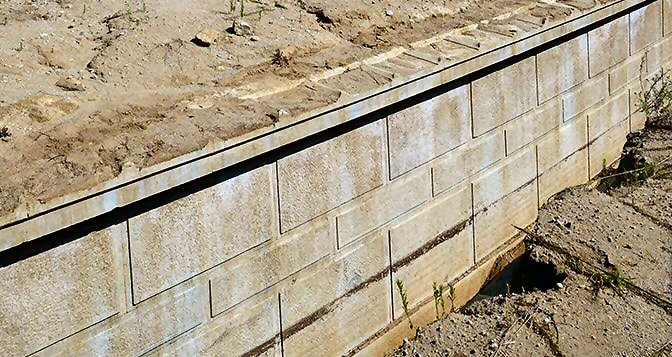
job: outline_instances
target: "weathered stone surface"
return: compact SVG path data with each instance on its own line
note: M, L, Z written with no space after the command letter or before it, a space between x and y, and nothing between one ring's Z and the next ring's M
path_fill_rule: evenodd
M121 267L117 265L115 257L122 253L118 244L126 236L122 225L97 232L0 269L0 285L2 293L0 297L0 354L4 356L27 355L113 315L123 309L118 294L123 282Z
M477 177L473 182L473 204L476 211L486 207L536 178L536 160L534 147L531 145L511 156L506 159Z
M476 257L477 262L481 260L508 240L520 232L513 226L522 227L526 227L537 219L537 193L536 182L532 182L513 192L484 210L477 213L474 218L474 234Z
M600 76L595 77L562 96L563 112L563 120L566 121L570 120L608 96L609 94L609 87L608 78L605 74Z
M220 263L273 237L277 230L275 209L276 203L273 193L272 166L265 166L226 181L138 216L129 218L131 259L133 278L133 296L136 303L190 278Z
M291 229L383 184L384 136L384 126L381 120L289 156L278 161L278 173L280 197L281 226L283 232Z
M540 174L577 151L586 147L588 143L587 120L587 116L580 116L566 123L559 128L551 131L540 140L537 146L538 173Z
M61 356L139 356L151 351L166 342L199 325L205 319L203 305L207 303L204 286L194 286L175 296L162 296L160 301L151 300L139 306L134 310L120 317L107 329L90 339L63 352Z
M615 161L620 158L622 149L626 141L626 137L629 131L629 124L628 120L623 120L609 129L603 134L590 143L589 150L589 159L590 177L592 178L596 176L606 167L610 165Z
M465 225L471 214L471 195L468 184L464 183L452 190L441 195L425 206L420 208L390 229L390 239L391 255L393 264L409 257L443 233L461 225Z
M283 314L283 327L290 328L297 323L322 308L329 305L346 294L365 285L368 279L383 279L381 272L386 272L389 260L389 248L387 230L380 229L371 233L362 239L346 247L333 259L328 259L300 273L294 278L288 280L285 287L281 289Z
M549 99L584 81L588 78L588 53L587 38L585 34L576 38L540 53L537 57L537 70L539 94L539 103L543 103Z
M614 94L639 77L643 56L641 55L630 56L625 62L614 67L609 74L609 78L610 94Z
M628 117L629 111L629 97L627 92L625 92L615 97L611 98L604 104L588 113L588 121L589 139L590 141L594 140L608 130Z
M298 232L285 235L250 251L244 253L218 267L210 280L212 314L217 315L246 299L305 267L317 261L331 252L333 244L330 236L328 222L325 218L308 226Z
M284 350L285 356L303 356L307 357L328 356L343 356L381 329L385 327L390 321L390 291L389 274L383 279L368 285L354 294L340 300L332 310L306 326L302 329L288 336L285 333Z
M538 177L539 191L539 207L547 202L549 198L567 188L586 183L589 177L588 168L588 149L582 149L549 168Z
M447 288L447 283L458 277L465 272L472 266L474 261L473 250L472 227L468 225L455 236L438 245L397 270L393 275L393 281L401 280L407 293L410 308L414 308L425 299L433 296L432 283L443 284ZM393 318L399 318L404 314L398 290L395 285L393 296L395 310ZM446 309L450 310L450 301L446 301Z
M672 36L669 36L651 47L646 53L646 61L647 73L659 72L669 60L672 55Z
M664 35L666 36L672 34L672 0L663 0L663 17Z
M629 29L628 16L626 15L610 22L588 33L589 49L589 62L590 76L592 77L604 71L621 62L627 58L629 54Z
M257 351L252 355L271 356L280 354L279 338L280 330L278 298L277 294L271 291L256 298L244 303L227 313L212 320L212 322L196 329L161 349L153 355L160 356L177 356L184 357L201 356L205 357L240 356L253 350Z
M512 153L527 145L559 125L562 120L562 106L560 100L550 100L528 114L526 114L506 124L504 127L506 138L507 153Z
M388 222L402 214L428 200L431 196L431 182L429 170L422 170L412 173L390 183L380 190L371 193L362 203L355 206L337 217L338 237L339 247L343 247L358 237Z
M390 174L394 178L466 142L470 135L469 131L471 118L470 109L469 86L465 85L392 115L388 119L389 130Z
M473 135L477 137L490 130L505 123L534 108L537 103L536 93L537 87L535 59L531 57L474 81L472 85L473 117Z
M436 160L432 168L434 192L440 193L452 188L464 180L498 161L505 156L505 144L503 132L495 131L471 140L468 143L458 148L452 152Z
M662 10L661 1L656 1L651 4L630 13L630 46L631 54L634 54L654 43L658 41L662 38Z

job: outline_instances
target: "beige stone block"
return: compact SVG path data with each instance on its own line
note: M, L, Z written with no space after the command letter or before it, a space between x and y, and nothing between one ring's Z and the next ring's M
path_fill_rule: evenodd
M672 55L672 36L669 36L658 43L652 46L647 52L646 58L647 72L650 73L657 72L664 68L665 65L669 60Z
M634 81L638 79L643 65L643 56L639 54L630 57L624 62L614 67L609 73L609 78L610 94L614 94Z
M534 180L536 176L536 162L534 146L530 145L496 165L474 179L473 184L473 204L476 211L486 207L510 193L530 182Z
M217 315L255 294L274 284L331 253L333 245L329 232L329 223L326 219L322 219L317 222L311 223L311 227L302 228L299 232L284 235L250 251L244 253L218 267L210 280L210 287L212 314Z
M544 173L548 169L575 152L587 147L588 142L587 121L587 116L580 116L566 123L557 129L550 132L540 139L537 148L538 174Z
M590 177L592 178L596 176L604 169L620 158L623 147L626 141L627 134L629 133L629 124L628 120L623 120L590 143L589 150L589 159Z
M414 308L420 304L426 299L433 297L433 283L442 284L447 288L447 284L463 274L472 266L474 261L473 251L472 228L469 224L464 230L420 255L397 269L393 274L393 283L398 279L402 281L406 292L408 296L409 308ZM403 314L403 310L398 289L395 282L393 295L394 317L399 319ZM451 308L449 299L446 303L446 310Z
M438 197L428 204L421 207L390 228L390 243L391 255L393 264L410 257L427 246L433 244L432 240L449 231L466 229L467 221L471 215L471 193L467 182Z
M538 177L539 189L539 201L541 207L547 202L549 198L567 188L583 184L587 182L589 177L588 170L588 149L583 149L572 154L555 165L549 168L542 174Z
M528 114L526 114L506 124L504 128L506 139L507 153L512 153L522 148L556 127L562 120L562 106L560 100L550 100Z
M588 33L589 49L589 67L591 77L600 73L625 60L629 54L629 29L628 16L626 15L610 22Z
M576 38L540 53L537 57L537 72L539 96L539 103L543 103L572 87L584 81L588 78L588 53L587 38L585 34Z
M367 125L279 160L278 165L278 174L280 198L281 225L283 233L340 205L383 184L384 136L384 121L380 120Z
M630 115L630 131L633 132L639 131L644 129L646 122L646 117L645 113L639 111Z
M293 332L290 336L284 331L284 356L314 357L329 356L341 356L346 355L361 343L386 326L390 321L390 289L389 274L382 279L372 283L360 290L339 300L329 311L312 321L300 330Z
M390 168L391 177L394 178L459 146L467 141L470 136L470 107L469 86L465 85L394 114L388 118L389 134Z
M563 120L566 121L570 120L605 98L609 95L609 85L608 78L605 74L600 76L595 77L562 96L563 116Z
M207 303L204 286L194 286L182 292L174 295L169 293L159 296L159 300L149 300L127 314L116 317L114 321L110 321L109 328L75 346L63 351L61 356L66 357L83 356L140 356L154 350L163 344L198 326L205 319L203 306Z
M634 11L629 14L630 24L630 46L631 54L634 54L654 43L658 41L662 38L662 10L661 1L656 1L644 7Z
M121 253L119 244L126 235L122 225L96 232L0 269L0 285L2 293L0 297L0 354L4 356L27 355L113 315L123 309L120 291L123 281L121 269L118 259Z
M592 141L618 123L628 118L629 114L629 98L628 93L624 92L621 94L612 98L601 106L588 112L588 120L589 140Z
M433 188L435 193L440 193L445 191L454 187L464 180L505 157L505 142L503 133L499 131L495 131L471 140L466 144L436 160L432 168Z
M373 192L356 205L337 217L338 242L340 248L366 233L386 223L428 200L432 195L431 179L428 170L423 169L400 178L388 184L381 189Z
M272 166L266 166L241 175L163 206L129 219L131 256L134 302L139 302L217 265L238 254L272 238L277 230L275 208L278 203L274 200Z
M672 34L672 0L662 0L663 2L663 21L664 35L667 36L671 34Z
M342 249L333 259L329 259L301 272L286 281L286 285L281 288L283 311L283 326L287 329L292 329L295 324L321 309L329 306L343 296L353 291L360 289L373 280L382 279L388 270L389 258L389 246L387 230L382 229L373 232Z
M484 210L477 213L474 218L474 234L476 258L477 262L483 259L490 253L501 246L509 239L520 232L514 226L525 228L536 220L538 211L537 208L537 186L535 181L522 187L498 201Z
M185 357L200 356L204 357L241 356L248 353L257 356L279 356L281 352L279 337L280 333L279 302L277 293L272 291L242 304L223 315L214 319L208 324L199 327L181 337L153 354L154 356L177 357Z
M477 137L490 130L533 109L536 105L536 67L534 58L528 58L522 61L476 80L472 84L473 118L473 135Z

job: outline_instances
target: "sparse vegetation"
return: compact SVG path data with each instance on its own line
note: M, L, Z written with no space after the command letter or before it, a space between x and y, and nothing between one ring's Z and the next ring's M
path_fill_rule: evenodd
M438 284L435 282L433 282L433 294L435 306L436 316L437 320L441 318L445 315L445 301L443 297L444 287L442 284ZM440 312L439 310L440 307Z
M456 308L455 303L457 297L456 294L455 284L451 282L452 283L448 283L449 291L449 297L451 301L451 312L455 312Z
M624 276L618 268L616 268L608 272L596 272L591 275L591 280L595 283L598 288L609 287L619 292L623 291L627 283L630 282L631 278Z
M399 279L397 279L396 282L397 289L400 296L404 313L408 321L410 329L413 330L414 326L410 317L408 298L406 291L405 291L403 282Z
M642 111L646 116L647 125L654 126L665 123L670 126L672 118L672 76L669 71L663 71L656 74L650 79L640 79L641 89L639 96L639 104ZM640 70L640 76L643 76L643 64Z

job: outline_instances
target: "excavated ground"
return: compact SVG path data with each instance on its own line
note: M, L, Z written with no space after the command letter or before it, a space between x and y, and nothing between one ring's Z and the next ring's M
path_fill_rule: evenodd
M479 296L479 300L437 322L420 330L418 338L404 343L392 356L672 356L672 180L669 169L672 158L672 125L661 128L649 129L630 138L625 150L658 167L667 166L667 172L642 180L634 180L633 175L618 175L562 192L540 210L538 222L528 229L527 256L533 263L552 267L553 272L545 277L555 285L544 291L528 286L527 292L509 290L493 297ZM522 268L524 274L539 268ZM616 177L621 181L625 176L630 182L617 182Z
M118 176L124 169L148 167L205 147L209 143L231 138L274 124L280 115L293 116L335 103L346 94L364 93L392 80L372 72L354 70L332 78L325 73L387 51L455 28L497 18L489 24L510 22L512 12L527 6L527 20L517 23L529 31L610 1L604 0L561 0L554 4L524 0L387 0L367 1L285 0L271 1L245 0L241 10L241 1L84 0L9 0L0 2L0 198L0 218L22 205L28 207L92 187ZM307 77L312 84L298 87L279 96L272 94L280 88L291 88ZM462 49L462 57L475 54L469 49ZM245 24L232 25L241 17Z

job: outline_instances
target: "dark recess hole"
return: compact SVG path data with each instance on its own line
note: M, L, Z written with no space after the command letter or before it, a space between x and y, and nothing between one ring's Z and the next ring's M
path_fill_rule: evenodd
M529 253L525 253L514 260L489 282L485 285L479 293L474 297L470 303L483 299L509 294L521 294L526 292L539 291L546 291L557 287L557 284L563 282L567 276L557 272L555 266L548 264L535 261L530 257Z

